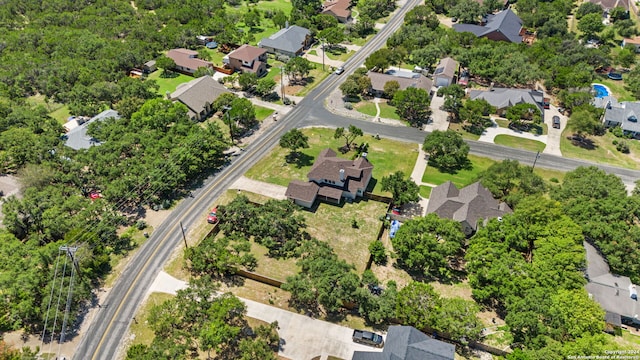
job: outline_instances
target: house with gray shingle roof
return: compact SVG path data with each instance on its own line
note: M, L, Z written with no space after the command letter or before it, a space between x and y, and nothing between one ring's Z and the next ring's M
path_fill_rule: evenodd
M276 33L266 38L264 38L258 43L258 47L266 49L269 53L280 54L290 57L294 57L302 54L302 53L312 42L311 32L307 29L296 25L287 26Z
M461 223L464 232L468 237L476 231L479 223L483 223L489 219L501 217L512 212L511 208L505 203L495 200L491 192L478 182L472 184L459 190L451 181L448 181L432 189L426 213L436 213L439 217L451 219L455 220Z
M455 346L451 344L434 339L421 332L415 328L410 326L390 326L386 338L384 347L382 352L375 352L355 351L351 360L453 360L455 357Z
M522 43L522 36L519 34L522 27L522 21L511 9L507 9L494 14L486 15L486 22L484 25L466 24L454 24L453 27L456 32L470 32L479 37L484 37L496 41L505 41L515 43Z
M110 109L102 112L85 122L81 122L78 118L73 118L65 124L65 128L69 129L67 133L63 136L66 138L65 145L76 150L83 149L87 149L92 146L96 146L102 144L98 140L87 134L87 131L89 124L97 121L102 121L109 118L119 119L120 117L119 113L114 110Z
M366 153L355 160L350 160L338 158L336 152L331 149L327 148L321 151L308 174L308 182L294 180L289 183L285 196L297 204L306 208L311 208L317 199L332 203L339 204L343 198L353 200L364 195L372 175L373 165L366 159Z
M585 287L590 296L608 313L605 316L605 321L613 326L617 326L621 323L633 324L640 327L640 307L638 303L638 298L636 285L632 283L629 277L611 274L609 266L598 250L592 245L586 241L582 243L586 251L587 268L586 273L588 282Z
M620 103L608 103L605 109L603 120L603 125L608 128L613 127L620 126L625 133L637 138L640 138L640 124L637 122L640 117L640 102L622 102Z
M496 114L504 114L508 108L518 104L525 103L531 104L537 106L541 114L544 114L544 94L540 91L528 89L506 88L494 88L492 87L488 90L469 90L469 100L483 99L496 108Z
M197 121L203 120L211 113L213 103L221 94L231 92L210 76L203 76L201 77L179 85L175 91L169 95L169 100L181 102L188 108L188 115L192 120Z
M434 72L433 77L436 87L447 86L452 85L455 81L456 73L459 67L459 63L452 58L447 57L440 60Z
M377 96L382 96L384 93L384 87L387 82L393 81L397 82L399 86L399 90L404 90L410 87L419 88L431 93L433 84L432 80L419 73L405 72L399 72L400 76L395 75L399 73L393 72L381 73L370 71L366 74L371 81L371 85L369 92Z

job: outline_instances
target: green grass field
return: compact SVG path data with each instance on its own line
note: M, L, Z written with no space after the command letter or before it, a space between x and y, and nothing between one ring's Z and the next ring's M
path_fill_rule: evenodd
M350 158L356 153L352 151L343 155L337 151L344 143L343 139L333 139L334 130L325 128L308 128L301 131L309 137L310 148L301 150L301 161L300 165L287 163L285 159L290 150L277 147L265 156L248 171L245 176L257 180L280 185L287 186L291 179L306 180L306 176L315 160L322 149L329 147L339 153L339 157ZM375 185L373 192L379 194L384 194L381 190L380 179L396 171L402 171L407 175L411 173L418 155L417 145L386 139L375 140L371 134L367 134L355 140L359 144L366 141L369 145L368 158L374 166L373 177Z
M495 162L494 160L473 155L469 155L468 157L472 164L472 168L460 170L455 173L443 173L434 167L428 165L422 178L422 182L438 185L450 180L459 188L466 186L472 183L479 173L485 170Z
M315 63L315 68L310 73L308 79L311 79L301 90L293 95L300 96L304 96L312 90L319 84L327 77L331 74L329 66L325 66L324 72L322 69L322 64Z
M427 186L421 185L419 188L419 193L421 197L425 198L429 198L430 196L431 191L433 188L429 186Z
M542 142L519 137L516 136L500 134L494 138L494 143L500 145L521 149L532 151L543 151L546 145Z
M465 139L477 141L480 137L480 135L471 133L467 131L463 128L463 124L454 122L450 122L449 125L448 129L459 133Z
M152 307L159 305L170 299L174 298L174 295L168 294L166 293L154 292L149 295L147 300L136 313L136 320L131 325L130 330L133 341L129 346L140 344L150 345L155 337L154 331L148 326L148 320Z
M256 114L256 118L260 121L262 121L272 114L273 114L274 110L257 105L254 105L255 112Z
M636 100L632 93L624 87L624 75L622 81L615 81L608 78L606 74L601 74L596 76L595 83L599 83L604 85L608 87L611 91L612 95L616 97L618 101L634 101Z
M583 147L575 145L567 137L574 133L570 130L565 130L561 138L560 146L563 156L587 160L599 163L604 163L616 166L632 169L640 169L640 143L636 140L617 139L614 135L608 132L602 136L592 136L588 137L588 141L593 141L593 147ZM619 141L624 140L629 145L630 153L626 154L618 151L612 143L615 140Z
M62 124L66 123L68 119L71 115L69 109L67 105L63 105L65 106L60 107L56 110L49 113L49 117L50 116L55 119L61 124Z
M380 117L390 119L400 120L400 118L395 111L396 108L390 105L386 101L382 101L377 104L380 108ZM368 101L364 101L357 103L354 107L357 111L369 116L375 117L377 113L377 109L375 103Z
M178 85L185 83L194 79L193 77L182 74L178 74L178 76L171 78L164 78L160 77L163 71L162 70L158 70L149 75L147 79L155 80L159 86L157 93L164 97L167 92L171 93L175 91Z

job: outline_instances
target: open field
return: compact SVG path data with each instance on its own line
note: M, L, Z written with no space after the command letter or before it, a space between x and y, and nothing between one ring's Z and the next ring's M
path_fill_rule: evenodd
M599 163L606 163L610 165L633 169L640 169L640 144L638 140L617 138L614 135L607 131L605 135L601 136L591 136L587 138L587 142L582 146L575 145L566 137L572 135L573 131L569 130L565 130L562 135L560 145L563 156L587 160ZM621 141L625 141L629 145L630 153L626 154L618 151L612 143L614 140Z
M344 145L344 139L333 139L334 130L325 128L309 128L301 130L309 137L310 148L302 150L298 163L287 163L285 159L290 150L277 147L270 153L265 156L244 175L249 178L270 183L287 186L290 181L296 179L306 181L306 176L321 150L327 147L337 150ZM368 159L374 166L372 183L374 194L384 194L381 190L380 179L396 171L401 171L407 174L411 173L418 155L418 149L416 145L385 139L378 140L366 134L364 136L356 139L356 143L368 142L369 146L368 153ZM338 154L344 158L350 158L355 154L354 150L346 154ZM414 148L414 150L407 151L407 148Z
M331 245L338 257L355 266L357 273L361 274L364 270L369 257L368 245L375 240L381 224L378 218L386 214L387 204L375 201L360 200L352 203L346 203L341 206L320 203L316 211L312 213L307 211L301 212L306 219L307 229L310 235ZM351 223L356 219L358 227L354 228Z
M543 151L546 145L542 142L519 137L510 135L498 134L494 139L494 143L500 145L531 151Z
M494 160L473 155L469 155L468 157L472 164L471 169L462 169L453 174L449 173L443 173L434 167L428 165L422 178L422 182L438 185L450 180L458 187L463 187L472 183L479 173L485 170L495 162Z

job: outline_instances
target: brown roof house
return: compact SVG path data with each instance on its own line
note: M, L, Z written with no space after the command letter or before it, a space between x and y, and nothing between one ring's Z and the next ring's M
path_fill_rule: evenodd
M339 22L344 23L351 21L351 9L350 11L351 4L351 0L329 0L322 5L322 9L321 13L331 15L335 17Z
M371 85L370 92L376 96L382 96L384 93L384 87L387 82L392 81L398 82L399 86L399 90L404 90L410 87L420 88L425 90L430 94L433 84L432 80L419 73L415 73L407 71L398 72L392 71L387 71L387 73L381 73L369 71L367 75L371 81Z
M636 53L640 53L640 36L635 36L637 37L629 38L624 38L622 43L622 47L626 47L627 45L632 46L633 46Z
M501 203L494 199L490 191L478 182L472 184L459 190L450 180L432 189L427 208L427 213L435 213L442 218L452 219L461 222L464 233L469 236L477 230L478 224L492 218L498 218L513 211L506 203Z
M440 60L434 72L433 77L436 87L449 86L455 82L456 72L458 71L459 63L450 57L447 57Z
M628 11L630 10L630 6L629 4L630 0L587 0L590 2L601 6L604 12L604 15L607 16L610 11L616 7L621 7Z
M203 121L212 111L212 103L222 94L230 91L210 76L202 76L186 83L180 84L176 90L168 96L170 100L180 102L188 108L188 116L195 121Z
M245 44L227 55L223 60L228 66L236 71L254 73L259 77L265 75L267 72L266 63L267 65L267 50L249 45Z
M316 199L333 203L340 204L342 197L352 201L357 197L362 197L372 177L373 165L368 161L365 153L355 160L350 160L338 158L336 152L331 149L327 148L321 151L307 176L310 181L306 182L295 180L291 181L285 193L286 197L302 207L311 208L314 204Z
M165 55L170 58L175 62L176 66L175 70L182 73L188 74L193 76L197 69L201 67L208 68L213 68L213 64L211 62L207 61L197 58L198 54L196 51L191 50L182 48L172 49Z

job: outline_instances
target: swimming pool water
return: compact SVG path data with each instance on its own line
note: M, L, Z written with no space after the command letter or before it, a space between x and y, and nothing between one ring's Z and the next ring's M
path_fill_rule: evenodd
M610 95L606 87L602 85L598 84L593 84L593 88L595 92L595 96L598 98L600 98L605 97Z

